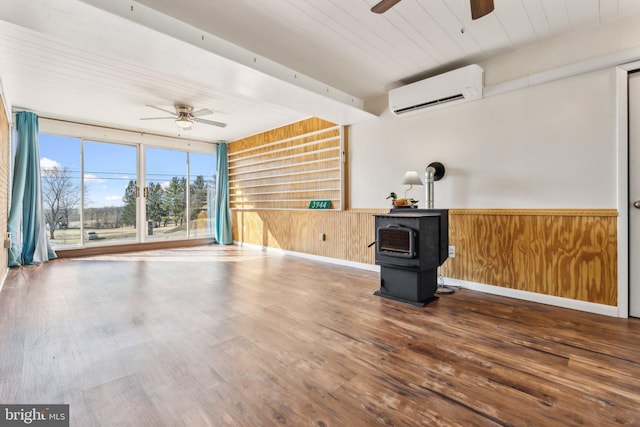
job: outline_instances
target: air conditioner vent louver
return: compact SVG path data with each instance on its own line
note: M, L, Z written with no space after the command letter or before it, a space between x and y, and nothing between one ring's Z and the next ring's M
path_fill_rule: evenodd
M389 109L395 115L400 116L412 113L482 98L483 80L483 69L476 64L461 68L389 91Z
M436 105L455 101L459 100L464 99L464 95L460 94L452 96L431 101L426 102L413 106L403 108L392 111L398 115L399 115L413 111L419 110L425 108Z

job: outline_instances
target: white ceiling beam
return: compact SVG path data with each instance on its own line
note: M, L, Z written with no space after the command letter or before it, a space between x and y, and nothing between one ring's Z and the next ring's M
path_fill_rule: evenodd
M370 119L375 116L363 110L365 101L283 66L215 36L136 2L125 0L82 0L83 2L151 29L209 53L205 61L201 61L200 68L189 66L189 74L191 78L210 79L212 84L217 84L242 95L283 106L296 111L305 112L340 124L347 125ZM223 83L215 82L222 77Z

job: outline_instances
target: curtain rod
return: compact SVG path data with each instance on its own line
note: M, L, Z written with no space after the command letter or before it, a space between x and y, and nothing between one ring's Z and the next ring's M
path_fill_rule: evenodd
M62 119L53 117L43 116L31 110L19 107L12 107L12 114L15 114L19 112L31 112L38 115L38 117L47 120L76 125L87 126L98 128L132 133L141 135L142 136L146 135L167 138L177 138L183 141L192 142L207 143L211 144L226 143L223 141L210 141L193 139L177 136L170 136L156 133L130 130L110 126L85 123L75 121L67 119Z

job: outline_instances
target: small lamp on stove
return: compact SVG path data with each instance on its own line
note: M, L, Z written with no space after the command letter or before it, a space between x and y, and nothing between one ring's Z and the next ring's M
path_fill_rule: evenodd
M424 185L416 171L407 171L404 176L401 185L405 186L409 186L409 187L405 192L405 197L407 197L407 192L412 189L413 186L422 186Z

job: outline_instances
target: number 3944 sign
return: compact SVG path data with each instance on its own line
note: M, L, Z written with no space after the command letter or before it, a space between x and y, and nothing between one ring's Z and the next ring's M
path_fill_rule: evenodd
M312 200L309 205L309 209L330 209L331 205L331 201L329 200Z

